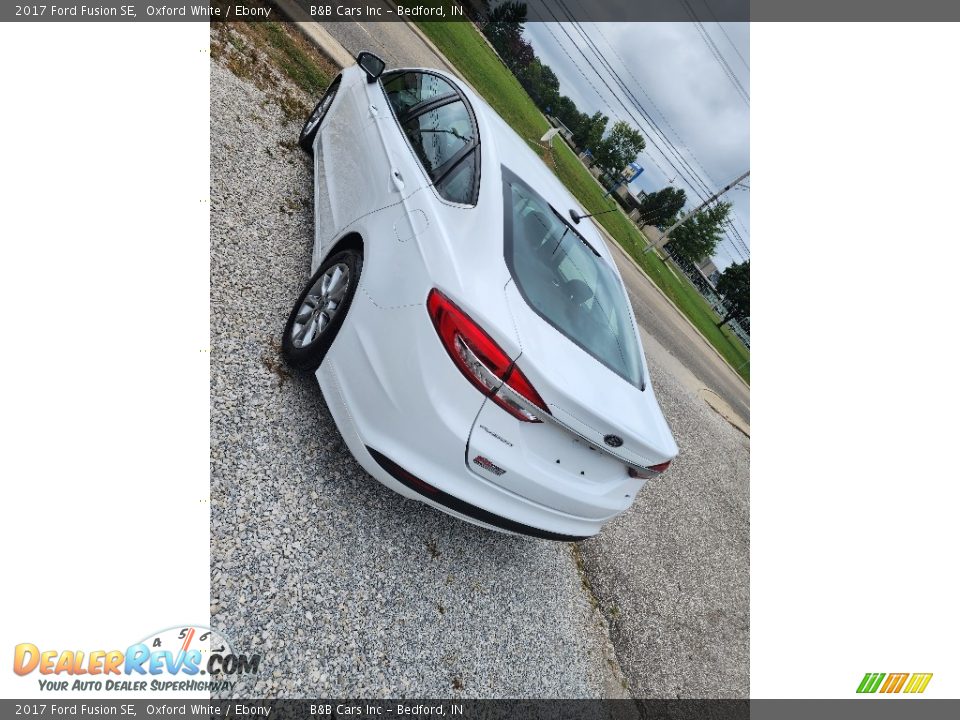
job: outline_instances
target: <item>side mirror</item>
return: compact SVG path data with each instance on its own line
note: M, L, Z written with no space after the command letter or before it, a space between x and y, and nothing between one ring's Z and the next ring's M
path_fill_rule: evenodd
M380 58L374 54L366 51L361 51L357 57L357 63L365 72L368 78L369 83L375 82L383 72L385 68L385 62Z

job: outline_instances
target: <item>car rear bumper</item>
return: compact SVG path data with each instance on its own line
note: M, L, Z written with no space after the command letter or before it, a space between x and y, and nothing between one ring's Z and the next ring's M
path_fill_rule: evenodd
M417 493L423 501L450 513L486 527L502 531L555 541L573 542L585 539L590 536L581 536L567 535L538 528L498 515L447 493L425 482L377 451L367 447L366 449L376 463L395 480Z

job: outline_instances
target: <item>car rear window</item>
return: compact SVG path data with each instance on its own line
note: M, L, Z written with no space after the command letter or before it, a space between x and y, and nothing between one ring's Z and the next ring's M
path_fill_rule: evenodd
M509 171L504 170L505 258L515 283L524 299L538 315L592 356L632 384L643 389L640 352L622 284L614 271L552 207Z

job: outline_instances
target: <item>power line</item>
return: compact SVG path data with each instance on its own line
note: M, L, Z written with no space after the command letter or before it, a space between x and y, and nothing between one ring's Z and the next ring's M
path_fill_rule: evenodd
M681 145L694 160L704 173L709 181L709 185L705 182L696 169L688 162L683 161L685 165L706 191L710 193L710 188L715 187L716 183L710 176L694 153L682 141L678 133L643 86L632 72L620 54L599 27L594 23L594 27L601 35L621 64L640 90L650 101L661 117L672 131ZM629 96L633 103L656 129L678 157L679 153L667 136L645 110L640 102L630 91L625 82L602 54L599 49L578 22L573 22L580 35L587 42L588 46L604 67L615 79L618 84ZM749 248L737 232L735 243L730 237L726 230L727 240L742 257L740 246L749 254ZM564 6L567 16L572 19L572 15L561 0L560 4ZM734 209L733 217L739 221L738 215ZM736 232L735 228L731 225L730 230ZM685 181L690 184L688 178L684 177ZM579 0L574 0L581 6ZM744 189L738 185L738 189Z
M598 23L592 23L593 27L602 38L639 89L647 99L666 124L683 149L691 156L703 172L704 176L710 181L710 186L715 186L716 182L712 179L700 160L686 144L681 139L679 133L650 95L639 80L633 73L626 62L600 27ZM575 0L580 8L584 9L579 0Z
M625 82L600 52L596 45L579 24L574 22L574 26L578 31L580 35L586 42L588 46L604 68L608 72L613 76L615 81L622 90L628 94L630 99L648 122L655 130L672 151L677 158L690 172L693 176L705 189L709 194L710 190L701 176L682 156L670 140L656 122L643 107L638 100L627 87ZM728 243L742 259L745 259L744 252L749 253L749 249L738 235L735 240L730 237L730 233L725 226L723 230ZM696 189L687 177L683 176L685 181L696 191ZM561 0L560 4L564 7L569 18L570 13ZM567 37L572 41L570 35L566 33ZM711 179L711 183L714 187L716 185ZM703 196L698 192L699 196L702 200ZM671 162L672 166L677 169L675 165ZM597 68L593 68L596 73ZM736 228L731 228L734 232ZM669 161L668 157L664 157Z
M573 22L574 27L587 44L588 48L598 60L605 71L609 73L616 84L627 96L633 106L640 112L650 129L647 134L658 149L678 173L682 173L670 160L656 142L657 137L661 140L677 160L699 184L699 188L709 194L712 183L706 183L690 163L676 147L659 125L632 92L623 79L610 63L579 23ZM561 0L561 4L569 15L569 11ZM691 188L696 187L685 177ZM600 72L593 68L596 73Z
M706 0L701 0L716 24L748 71L750 70L750 66L724 28L709 4Z
M689 166L656 123L633 96L631 100L647 121L648 125L654 132L648 132L648 137L671 167L678 173L701 200L705 197L703 193L671 159L667 153L658 145L656 137L660 137L668 149L672 151L678 162L682 165L686 164L689 170L700 182L703 190L709 193L709 189ZM623 102L617 93L604 78L573 38L550 7L546 9L558 24L559 28L584 59L617 102L622 106L624 110L638 125L643 125ZM632 94L609 64L592 44L591 49L603 67L611 73L622 89L632 96ZM569 10L561 1L561 5L569 16ZM582 30L574 21L574 25L582 34ZM589 46L591 42L587 36L586 40Z
M736 179L714 193L706 200L702 204L686 213L669 227L663 233L658 242L661 247L667 243L671 233L689 219L696 215L742 180L750 175L750 171L748 170ZM643 251L648 252L654 248L655 244L652 241Z
M623 91L626 92L632 102L672 151L679 161L682 162L707 193L711 192L711 188L717 185L711 178L709 187L696 170L682 156L670 140L656 122L645 109L623 80L609 62L602 54L599 49L578 22L573 21L573 25L577 30L579 34L586 42L589 48L597 58L606 71L610 73L614 80ZM727 240L742 259L744 256L744 251L749 255L749 249L743 241L741 237L737 234L736 241L730 237L730 234L725 227L723 233L727 236ZM649 94L643 89L642 85L630 71L626 64L613 47L609 40L610 39L604 38L624 66L627 71L647 97L649 98ZM562 0L560 0L560 4L566 12L567 17L572 19L572 15ZM686 176L683 176L685 181L690 187L696 191L695 187ZM679 135L671 125L670 126L679 141ZM573 41L569 33L565 33L568 38ZM589 61L581 51L581 55L583 55L585 60ZM675 165L671 161L671 166L677 169ZM684 148L693 155L685 145ZM702 200L704 196L697 193ZM662 112L657 108L658 112L663 116ZM658 151L663 152L658 146ZM665 154L665 159L670 160ZM694 155L694 159L700 164ZM595 67L593 72L597 72ZM735 231L735 227L730 229ZM651 136L652 141L655 139Z
M625 93L633 106L641 113L649 129L648 137L656 150L691 190L702 200L715 184L712 180L708 186L700 174L678 150L670 139L630 89L579 23L575 21L568 7L560 0L560 4L580 36L586 43L588 48L621 91ZM636 117L587 56L551 8L546 7L554 21L611 95L633 121L640 125L645 124ZM553 39L601 101L622 122L624 118L615 110L583 70L550 27L550 22L544 18L544 25ZM648 98L679 140L679 135L616 51L605 35L605 40L641 90ZM749 253L749 248L738 235L741 247L724 230L728 241L735 251L742 256L741 246ZM652 155L647 155L664 176L669 177ZM702 164L684 144L684 148L702 168ZM674 162L667 150L676 158Z
M646 110L621 77L583 28L581 24L575 20L570 10L562 0L559 1L561 7L600 64L612 77L647 121L650 127L663 141L681 164L683 164L704 191L709 194L716 183L709 175L694 154L682 141L677 131L670 123L619 54L606 36L600 31L608 45L642 92L649 99L683 147L703 170L709 181L704 181L700 174L678 150L659 125ZM696 186L687 177L683 176L686 183L696 191ZM581 50L581 54L588 63L592 65ZM671 161L671 166L682 174ZM568 38L573 42L569 34L565 32ZM596 68L592 67L595 73L599 74ZM575 0L582 10L579 0ZM651 136L655 146L656 140ZM662 148L656 147L662 153ZM670 160L664 153L665 159ZM703 195L698 194L702 200Z
M627 122L617 110L611 106L609 102L589 79L576 61L567 50L564 45L550 27L550 23L545 21L544 26L558 46L597 95L610 112L620 121ZM548 11L554 17L555 23L581 55L586 63L591 67L612 96L636 124L640 124L637 119L624 104L617 94L596 70L563 25L548 7ZM665 152L657 145L655 140L651 137L651 141L667 162L678 175L683 173L676 167ZM651 160L666 177L667 173L651 155Z
M749 247L746 245L735 226L733 224L729 217L725 224L729 227L729 229L737 240L737 243L731 243L732 247L736 250L741 259L745 259L749 257Z
M731 82L738 95L749 108L750 95L743 86L721 52L707 32L701 21L697 17L693 9L688 0L681 0L687 13L693 21L698 32L705 43L712 56L719 66L725 75Z

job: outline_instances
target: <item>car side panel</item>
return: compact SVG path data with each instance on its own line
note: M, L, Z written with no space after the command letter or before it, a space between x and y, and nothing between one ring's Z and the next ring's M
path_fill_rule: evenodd
M315 240L312 270L316 270L337 238L342 237L350 225L381 209L403 203L427 184L393 117L380 84L366 82L366 76L356 65L343 70L340 90L315 140L314 173ZM396 220L397 227L394 233L408 240L427 225L423 213L417 213L405 205L404 210Z
M398 208L387 208L364 218L349 229L371 239L364 244L364 269L347 317L317 374L322 382L324 371L332 371L340 379L339 392L364 443L428 478L444 477L462 469L464 453L472 425L485 397L464 378L445 352L424 306L429 285L425 275L418 275L415 293L420 299L417 303L393 305L375 301L376 291L372 286L404 276L403 269L395 266L397 256L389 254L398 241L390 237Z

